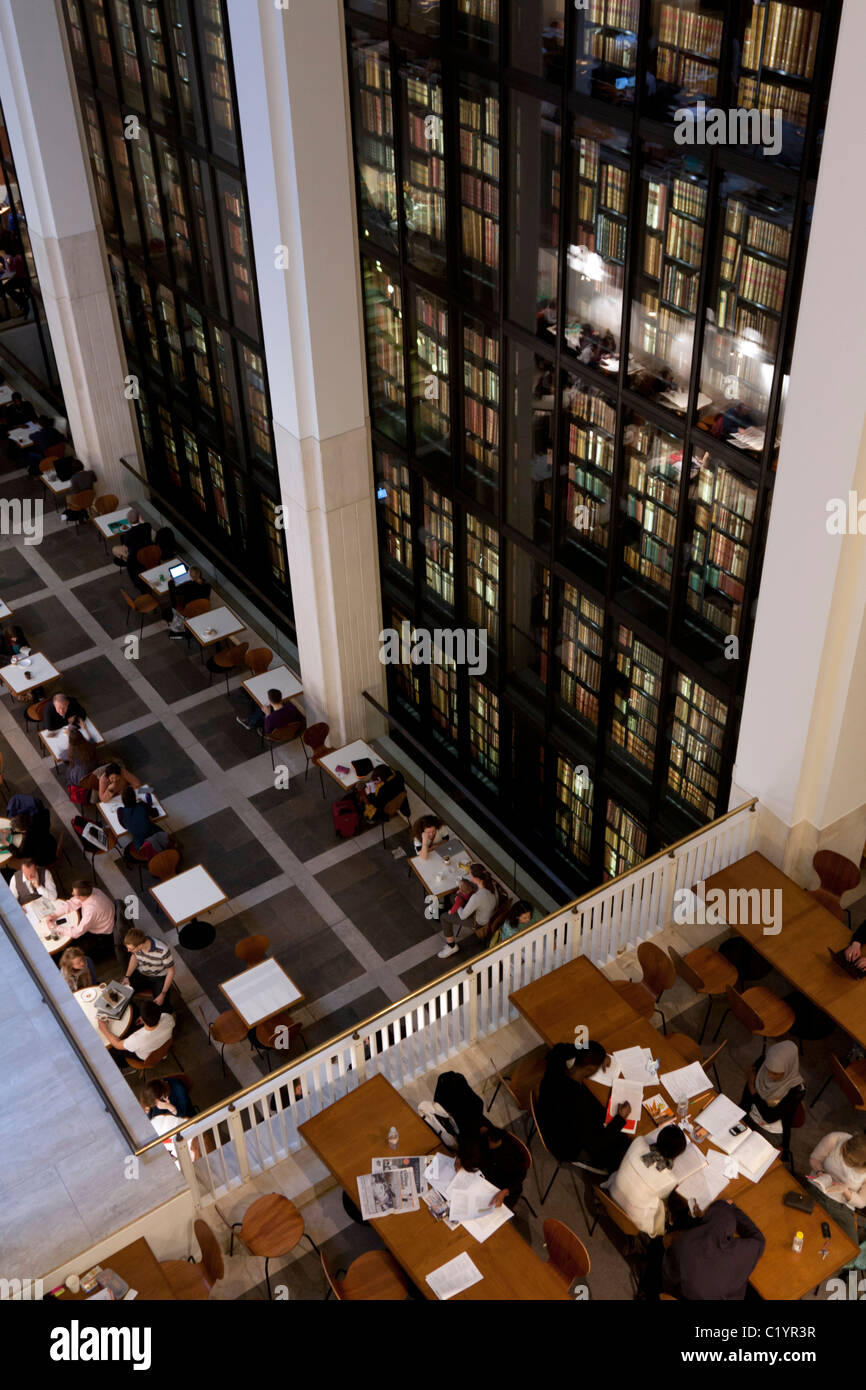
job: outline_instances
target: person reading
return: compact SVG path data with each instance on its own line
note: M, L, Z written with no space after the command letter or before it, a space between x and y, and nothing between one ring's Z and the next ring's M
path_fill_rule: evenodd
M789 1155L792 1123L805 1094L805 1085L799 1070L799 1053L795 1042L788 1040L770 1046L760 1068L751 1067L740 1103L747 1112L747 1120L752 1127L762 1129L772 1143L774 1136L780 1137L783 1157Z
M268 709L264 712L251 697L247 697L251 707L250 718L246 720L240 716L236 716L237 723L249 730L263 731L265 735L269 736L294 723L304 723L304 716L287 697L283 697L278 688L272 688L267 691Z
M564 1162L582 1161L606 1173L616 1168L628 1150L630 1139L622 1132L632 1109L626 1102L620 1105L616 1114L606 1126L606 1108L587 1087L586 1082L596 1071L609 1067L611 1062L603 1045L591 1040L580 1050L570 1043L557 1043L548 1054L545 1070L536 1099L536 1116L545 1144L557 1159Z

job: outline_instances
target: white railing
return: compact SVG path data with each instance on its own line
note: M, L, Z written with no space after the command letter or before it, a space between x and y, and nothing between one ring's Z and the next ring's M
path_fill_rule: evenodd
M299 1125L374 1074L383 1073L397 1089L439 1067L478 1040L509 1024L517 1015L508 995L583 953L599 966L664 929L671 922L675 890L688 888L751 852L756 832L756 803L752 801L506 942L372 1018L358 1028L309 1053L187 1124L176 1137L177 1158L197 1202L215 1199L302 1148Z

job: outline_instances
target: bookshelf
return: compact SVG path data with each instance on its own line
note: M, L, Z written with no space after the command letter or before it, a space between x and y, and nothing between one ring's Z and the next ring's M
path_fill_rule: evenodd
M573 585L565 583L562 590L562 612L560 646L560 673L559 694L562 704L582 721L594 726L598 724L604 625L604 609L592 602Z
M445 122L439 64L431 61L411 61L407 57L400 69L405 125L405 145L403 167L403 208L410 260L420 268L433 273L441 273L446 267Z
M578 10L578 30L575 77L576 89L590 95L617 101L633 101L637 58L638 29L640 14L640 0L588 0L588 5Z
M424 574L426 587L439 601L453 608L454 602L454 543L453 510L450 500L425 481L423 485L423 500L425 567Z
M376 449L375 456L377 483L377 504L381 522L383 554L388 557L388 563L399 572L411 577L413 562L413 534L409 469L398 456Z
M500 0L457 0L457 40L483 58L494 59L498 54L500 31Z
M706 455L698 462L698 470L690 485L689 494L692 523L686 579L686 601L691 615L718 633L731 636L740 630L750 549L759 490L729 469L713 462Z
M457 670L455 663L444 656L440 664L432 663L430 669L431 693L431 712L434 736L439 732L446 747L452 747L459 737L458 691Z
M474 678L469 678L469 742L470 756L476 768L486 775L495 783L499 772L499 698L484 682Z
M618 352L619 345L624 272L627 243L630 180L629 161L630 140L616 129L580 119L576 121L572 142L572 200L570 242L567 255L567 308L566 341L582 362L595 366L603 351Z
M396 249L398 211L390 64L388 44L357 36L352 45L352 67L355 98L355 146L360 195L360 215L365 236L389 249Z
M508 665L509 672L521 681L546 689L549 667L551 599L550 572L546 566L540 564L519 547L512 545L508 547L509 577L507 592L510 614Z
M235 179L219 171L217 181L222 217L229 285L234 320L237 326L249 335L258 337L258 327L252 271L252 260L247 232L245 197L242 185Z
M609 798L607 802L604 841L604 879L612 879L637 865L646 857L647 839L647 827L617 802Z
M671 735L670 759L667 782L669 792L708 819L712 819L716 812L724 728L728 715L728 707L724 702L713 696L690 677L678 672Z
M556 759L556 782L555 835L559 849L581 863L586 864L590 861L594 791L591 779L580 771L580 766L561 754Z
M498 287L500 262L500 105L491 84L465 79L461 82L458 107L459 123L462 264L464 283L471 296L490 302Z
M272 460L271 430L268 401L264 378L264 365L261 356L245 346L241 347L241 367L245 393L246 412L251 446L255 455L270 464Z
M496 529L467 512L466 517L466 544L467 570L466 611L470 623L480 629L486 629L492 646L497 646L499 633L499 535Z
M626 625L618 624L613 645L616 673L612 705L610 731L613 743L646 774L652 772L658 729L663 667L663 656L641 641Z
M429 291L416 289L413 293L414 338L412 361L413 416L417 450L422 456L433 447L446 453L450 447L450 372L449 319L447 301Z
M707 198L707 188L694 175L652 172L646 177L643 193L643 238L639 261L637 295L632 314L632 349L652 374L664 366L675 379L658 385L683 392L687 389L693 351L700 273L703 259Z
M769 4L753 2L743 38L741 73L737 95L738 106L770 111L781 110L785 121L792 126L804 126L808 118L810 96L809 85L814 74L821 20L820 11L771 0Z
M464 470L481 490L498 489L500 473L500 341L481 320L466 316L463 328L463 446Z
M699 13L694 9L694 0L665 0L660 5L656 2L653 13L653 34L657 42L655 70L658 83L663 83L690 97L714 98L718 92L719 70L724 18L722 11Z
M615 447L616 409L613 400L600 390L580 385L568 378L563 390L563 404L567 458L567 485L564 491L565 531L569 541L596 550L606 550L609 535Z
M682 459L682 441L636 414L624 432L625 477L622 509L631 522L624 525L624 565L652 587L666 595L670 592L674 558Z
M415 720L419 719L422 699L422 681L421 668L411 663L401 662L390 664L388 670L406 709ZM408 616L395 606L391 604L391 626L402 635L404 622L409 624L410 632L410 644L414 639L414 626Z
M380 262L365 261L363 269L368 372L370 389L379 428L399 442L406 443L406 404L403 344L402 298L399 283L394 283Z

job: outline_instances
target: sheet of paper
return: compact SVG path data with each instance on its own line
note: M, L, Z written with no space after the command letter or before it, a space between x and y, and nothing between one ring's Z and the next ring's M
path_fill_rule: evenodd
M719 1175L723 1174L730 1181L736 1179L739 1175L739 1166L735 1157L722 1152L715 1148L709 1147L706 1154L708 1166Z
M707 1130L711 1137L715 1138L716 1134L722 1135L726 1133L741 1120L745 1112L725 1095L720 1093L701 1113L699 1119L700 1124Z
M758 1181L764 1174L779 1152L760 1134L754 1131L750 1131L743 1143L736 1149L736 1160L742 1173L752 1181Z
M360 1209L364 1220L374 1219L419 1209L419 1198L416 1192L414 1175L410 1167L394 1172L384 1172L367 1175L360 1175L357 1179Z
M610 1087L617 1077L618 1071L615 1063L609 1063L605 1069L604 1063L589 1079L605 1086Z
M675 1190L688 1202L703 1213L718 1198L728 1185L728 1179L725 1174L706 1165L682 1181Z
M612 1086L607 1115L609 1121L616 1115L619 1105L626 1103L630 1104L631 1110L624 1127L624 1133L634 1134L641 1117L641 1108L643 1097L643 1087L638 1083L622 1080L616 1080Z
M464 1252L428 1275L426 1281L440 1300L447 1300L480 1281L483 1277L469 1256Z
M672 1170L675 1176L684 1181L707 1166L707 1161L703 1153L691 1141L687 1141L686 1149L673 1161Z
M699 1063L693 1063L660 1076L658 1080L671 1097L675 1104L685 1101L714 1088Z
M613 1053L613 1064L618 1067L621 1077L625 1080L648 1086L655 1084L658 1068L653 1059L651 1050L641 1046L637 1046Z
M423 1195L427 1186L424 1174L428 1159L428 1155L418 1156L404 1156L391 1155L382 1157L373 1157L371 1168L373 1173L398 1171L409 1169L413 1172L416 1191L419 1195Z
M444 1195L449 1185L454 1179L456 1173L455 1158L441 1153L437 1153L433 1157L424 1174L427 1183L440 1193Z
M740 1146L744 1143L751 1131L745 1126L742 1133L738 1135L732 1135L727 1132L714 1137L712 1141L715 1145L725 1153L729 1155L736 1152Z
M464 1224L488 1213L499 1189L485 1179L482 1174L460 1169L444 1195L448 1198L450 1219Z
M476 1219L462 1223L465 1229L481 1244L485 1241L514 1215L513 1211L503 1203L500 1207L494 1208L488 1213L481 1216Z

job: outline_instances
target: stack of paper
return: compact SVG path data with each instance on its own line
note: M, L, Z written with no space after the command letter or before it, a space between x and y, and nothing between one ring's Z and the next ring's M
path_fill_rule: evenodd
M762 1178L778 1155L778 1151L760 1134L755 1131L749 1131L746 1137L735 1149L735 1158L741 1173L752 1181L757 1182Z
M694 1097L713 1089L712 1083L699 1063L696 1062L658 1077L659 1081L676 1104L689 1101ZM705 1123L702 1115L700 1123Z
M659 1065L654 1061L651 1049L641 1046L635 1046L612 1053L612 1065L618 1069L619 1074L624 1080L645 1085L655 1084Z
M719 1095L701 1112L699 1122L705 1128L712 1139L716 1141L717 1136L721 1137L729 1133L731 1128L738 1125L745 1113L741 1108L737 1106L725 1095Z
M480 1281L483 1276L466 1253L463 1253L426 1276L426 1281L440 1300L447 1300Z
M624 1124L624 1133L634 1134L641 1116L641 1106L643 1098L643 1088L639 1083L623 1080L615 1080L612 1085L606 1117L606 1123L610 1122L617 1113L618 1107L625 1102L630 1106L630 1113Z
M480 1172L474 1172L460 1168L445 1193L449 1201L451 1219L463 1223L473 1220L489 1210L499 1190L486 1180Z
M438 1192L444 1196L457 1171L454 1157L437 1152L433 1157L426 1169L424 1175L426 1182Z
M689 1203L693 1210L705 1211L721 1194L727 1186L730 1179L725 1170L723 1165L731 1161L717 1151L710 1150L707 1155L707 1163L678 1185L677 1191ZM717 1160L721 1160L721 1167Z
M423 1176L434 1193L439 1195L440 1201L424 1199L431 1210L451 1228L460 1223L481 1244L514 1215L504 1203L498 1207L491 1205L499 1190L479 1173L463 1169L457 1170L454 1158L441 1154L435 1154Z

